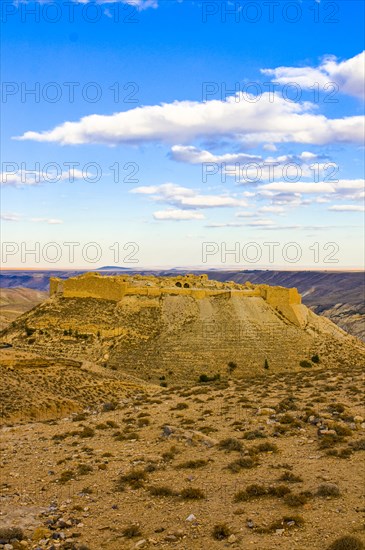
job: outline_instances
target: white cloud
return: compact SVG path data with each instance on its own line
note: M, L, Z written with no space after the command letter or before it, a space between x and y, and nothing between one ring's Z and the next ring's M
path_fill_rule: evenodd
M92 180L95 176L95 174L83 172L77 169L70 169L66 171L58 171L60 172L52 171L47 172L39 171L22 170L18 169L15 173L11 172L0 172L0 185L7 185L17 187L37 185L43 183L55 183L59 181L68 181L71 183L78 180L88 179Z
M91 143L100 143L109 145L126 144L137 144L148 142L185 143L194 139L213 137L227 137L243 143L252 142L292 142L312 144L323 144L339 142L362 142L363 138L364 117L360 116L353 116L330 120L323 115L313 113L315 106L309 102L297 103L288 101L280 94L275 94L274 101L271 93L264 93L256 103L248 102L245 94L240 93L223 101L213 100L204 102L188 101L176 101L159 105L144 106L110 115L89 115L76 122L66 122L48 131L29 131L14 139L44 142L52 142L68 145Z
M16 213L2 213L0 216L1 220L5 221L9 221L14 222L20 221L21 217L21 215Z
M202 150L194 146L188 146L176 145L171 148L170 157L174 160L190 164L207 164L212 166L207 168L207 175L212 175L221 170L224 175L230 177L234 177L236 182L247 183L255 183L262 182L266 180L272 181L276 179L303 177L308 177L313 175L313 167L311 170L312 163L320 158L325 158L325 156L306 151L295 155L281 155L277 157L269 157L265 159L259 155L251 155L244 153L236 153L217 155L206 150ZM318 172L321 168L328 169L329 164L317 163L315 168Z
M153 213L153 217L157 220L168 221L178 221L195 220L199 220L204 219L204 215L198 212L189 210L174 209L170 209L163 211L157 211Z
M283 155L276 157L269 157L258 162L253 162L237 163L234 165L226 165L222 166L222 172L225 176L234 177L237 183L258 183L266 181L271 182L277 179L281 179L294 181L307 177L313 177L314 173L324 177L331 166L336 167L335 163L328 163L318 162L320 157L312 153L305 152L298 155ZM315 159L318 161L314 164Z
M176 161L192 164L213 163L219 163L254 162L254 161L258 162L262 161L262 157L255 155L251 155L243 153L235 153L231 154L215 155L208 151L199 149L199 148L192 146L175 145L171 149L170 157Z
M59 219L47 218L32 218L28 221L30 221L34 223L45 223L51 225L55 225L62 224L63 222L63 221Z
M62 220L53 218L25 218L23 215L15 213L3 213L0 217L2 221L6 221L17 222L22 221L36 223L46 223L51 225L62 224L63 222Z
M150 195L154 201L166 203L181 208L190 209L205 208L228 207L243 207L247 206L247 201L243 199L227 195L202 195L193 190L170 183L166 183L159 186L145 186L132 189L131 192L139 194Z
M358 205L334 205L328 208L328 210L332 211L343 212L364 212L365 210L364 206Z
M253 212L244 211L242 212L238 212L234 215L237 217L242 218L248 218L255 217L256 214Z
M261 227L272 226L273 224L272 220L268 219L260 219L253 221L246 224L246 225L254 227Z
M283 212L284 214L285 210L282 206L269 205L269 206L260 207L259 212L264 213L282 214Z
M270 143L263 145L263 148L264 150L273 152L277 151L277 147L273 143Z
M341 93L363 98L365 97L365 89L364 85L365 77L365 51L347 60L340 62L333 56L326 56L317 68L309 67L290 67L284 66L273 69L262 69L261 72L266 75L273 77L273 81L283 85L291 83L296 83L304 89L309 89L317 83L323 88L326 84L333 83L337 84ZM327 92L330 93L332 89L328 88Z
M322 181L317 183L309 182L302 182L292 183L285 181L279 181L266 184L260 186L260 190L264 190L278 192L300 194L332 194L336 193L341 194L345 194L356 192L364 189L364 185L365 183L363 179L356 179L352 180L340 180L336 182L324 182Z

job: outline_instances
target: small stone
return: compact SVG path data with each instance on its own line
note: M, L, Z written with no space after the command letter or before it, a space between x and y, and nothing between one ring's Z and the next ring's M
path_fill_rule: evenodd
M237 541L237 537L233 534L232 534L228 537L227 541L228 539L228 543L232 544L236 542Z
M163 427L163 430L162 434L164 437L168 437L173 433L174 429L171 427L166 425L166 426Z
M281 536L285 531L285 529L276 529L275 534Z
M196 518L194 514L190 514L186 519L186 521L187 521L191 522L196 520Z
M165 536L165 540L169 542L173 542L177 540L178 540L176 536L172 534Z
M14 548L12 544L5 544L4 546L4 550L13 550L13 548Z
M364 418L361 416L358 415L354 417L354 421L355 423L359 423L360 424L364 422Z
M135 545L135 547L136 549L143 548L147 542L146 539L142 539L138 541Z

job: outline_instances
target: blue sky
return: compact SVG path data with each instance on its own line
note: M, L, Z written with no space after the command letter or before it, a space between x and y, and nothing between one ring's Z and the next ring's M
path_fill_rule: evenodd
M363 125L364 79L364 3L356 0L322 1L235 2L157 0L133 3L109 2L10 2L2 3L2 234L4 267L95 267L117 263L126 267L189 266L299 269L304 267L334 269L363 267L364 170ZM76 242L74 259L70 255L69 242ZM121 252L114 258L115 242ZM38 254L24 254L33 247ZM139 262L130 265L128 255ZM69 10L73 3L73 21Z

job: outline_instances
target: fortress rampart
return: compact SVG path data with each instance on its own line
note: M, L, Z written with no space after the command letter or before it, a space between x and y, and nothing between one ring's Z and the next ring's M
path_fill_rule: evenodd
M248 282L242 285L234 282L222 282L209 280L207 275L190 275L171 277L162 277L135 275L131 276L125 275L107 276L91 272L64 280L57 278L50 278L50 296L60 295L66 298L92 298L119 302L126 296L160 297L166 295L175 296L189 296L199 300L210 297L219 296L228 298L239 297L261 297L271 306L277 310L290 321L300 326L306 323L306 308L301 305L301 297L296 288L272 287L268 285L253 285Z

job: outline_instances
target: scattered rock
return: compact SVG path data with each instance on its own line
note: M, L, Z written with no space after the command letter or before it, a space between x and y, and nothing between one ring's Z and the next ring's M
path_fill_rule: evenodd
M142 548L147 544L147 540L146 539L142 539L140 540L135 544L135 548L137 549Z

